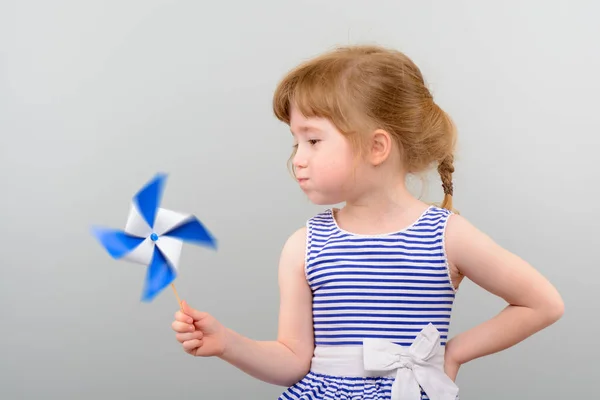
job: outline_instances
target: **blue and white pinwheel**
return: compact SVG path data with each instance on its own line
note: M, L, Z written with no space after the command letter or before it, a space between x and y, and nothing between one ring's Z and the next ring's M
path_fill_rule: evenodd
M148 266L145 284L143 289L142 300L148 302L154 299L163 289L174 281L178 268L183 242L188 242L209 247L216 249L216 240L197 218L189 214L184 214L160 208L166 178L166 174L158 174L150 181L134 196L124 231L95 226L92 233L114 259L120 259Z

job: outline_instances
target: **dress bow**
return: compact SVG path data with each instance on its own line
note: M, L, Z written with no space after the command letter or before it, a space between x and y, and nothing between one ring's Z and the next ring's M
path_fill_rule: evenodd
M387 340L374 338L368 338L364 340L364 369L371 371L391 371L396 370L396 376L392 388L391 400L421 400L421 386L431 400L456 400L458 395L458 387L446 374L443 369L444 360L439 331L430 323L419 333L411 346L407 347L395 344Z

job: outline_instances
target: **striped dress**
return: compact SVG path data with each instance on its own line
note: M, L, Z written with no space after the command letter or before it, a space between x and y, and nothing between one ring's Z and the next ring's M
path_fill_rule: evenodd
M371 347L397 349L401 346L408 349L420 334L432 338L434 351L439 352L436 367L443 369L443 350L446 344L455 292L449 274L444 245L444 234L447 220L451 212L431 205L411 226L397 232L378 235L361 235L345 231L338 226L331 208L307 220L307 244L305 274L313 293L313 320L315 347L311 369L305 377L282 393L278 400L369 400L392 400L392 387L412 379L413 359L407 368L367 373L363 370L367 361L363 346L369 341ZM394 399L455 399L459 390L445 374L440 378L446 386L435 395L433 388L426 394L420 382L413 383L412 396L406 394L407 389L395 389ZM392 355L399 360L404 356ZM421 336L419 346L424 342Z

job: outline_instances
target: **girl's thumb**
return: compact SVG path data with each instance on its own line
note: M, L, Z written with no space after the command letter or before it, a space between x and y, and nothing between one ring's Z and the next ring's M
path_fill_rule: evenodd
M189 306L185 300L183 301L182 302L182 311L193 319L195 320L199 320L205 317L207 313L201 312L190 307Z

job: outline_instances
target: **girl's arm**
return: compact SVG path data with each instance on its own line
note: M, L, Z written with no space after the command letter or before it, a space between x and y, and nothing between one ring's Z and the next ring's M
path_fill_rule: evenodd
M302 228L289 237L282 251L279 266L279 279L280 303L278 336L276 341L257 341L249 339L229 329L226 330L225 350L220 357L250 375L265 382L283 386L291 386L303 377L309 370L314 348L314 343L312 325L312 292L307 283L304 271L306 244L306 229Z
M446 237L446 249L451 266L478 285L490 292L506 300L508 306L494 318L452 338L447 344L446 355L458 365L463 364L480 357L501 351L520 342L557 321L563 315L564 305L561 297L553 285L525 261L501 247L459 215L453 215L448 222Z

